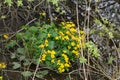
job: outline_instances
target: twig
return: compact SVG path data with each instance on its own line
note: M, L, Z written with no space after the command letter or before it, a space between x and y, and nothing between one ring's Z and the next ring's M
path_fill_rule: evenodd
M78 0L77 0L76 5L76 13L77 17L76 15L77 20L78 32L81 32L80 31L79 16L78 7ZM83 62L83 68L85 80L87 80L86 70L85 69L85 64ZM82 45L81 45L80 50L82 57L84 57L83 53L83 49ZM79 34L79 38L81 36L80 33ZM80 41L80 45L81 43L82 44L81 40ZM79 55L80 57L80 54ZM80 67L79 68L80 70ZM80 75L80 72L79 73Z
M8 41L16 35L17 33L23 31L21 30L25 30L23 28L21 29L16 32L6 40ZM30 21L25 25L27 26L28 25L37 19L38 18L34 18L34 19Z
M52 23L53 19L51 12L51 7L49 2L48 4L48 8L50 20Z
M37 6L38 6L44 2L46 0L43 0L35 6L33 10L35 11Z

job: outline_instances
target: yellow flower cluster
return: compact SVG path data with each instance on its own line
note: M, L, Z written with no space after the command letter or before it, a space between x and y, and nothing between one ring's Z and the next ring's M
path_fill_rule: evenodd
M6 68L6 64L3 62L0 63L0 68Z
M45 45L41 44L40 43L39 48L43 48L44 46Z
M41 56L40 62L42 62L46 64L47 64L46 61L50 63L51 64L52 64L52 67L58 70L59 73L65 72L65 70L69 68L71 65L70 61L76 59L78 56L79 58L79 49L83 47L84 47L85 43L85 32L83 31L78 32L76 28L75 29L75 24L72 22L62 22L61 21L62 27L63 25L62 30L60 29L56 29L55 27L55 31L57 32L55 36L53 38L53 35L49 33L47 35L47 39L44 40L44 43L40 44L39 47L40 48L44 48L44 49ZM53 40L52 41L54 40L54 42L58 48L56 49L49 49L50 43L48 46L49 40ZM64 44L66 46L62 47L60 47ZM73 56L72 58L69 56ZM57 66L55 66L56 64L57 62ZM55 67L53 67L54 64ZM64 50L59 50L62 49ZM79 35L80 33L80 37Z
M48 45L48 40L46 38L45 43L46 48Z
M71 46L68 46L68 50L69 48L70 50L72 46L73 48L71 49L73 49L75 50L72 50L72 54L73 52L77 57L78 55L79 50L78 52L79 48L86 46L85 45L85 32L81 30L82 31L78 32L77 31L75 27L75 24L72 22L61 22L61 23L67 31L65 31L65 34L63 33L65 35L69 36L68 37L72 42L70 44ZM80 37L79 35L80 32ZM63 35L63 37L64 37L64 36Z
M61 22L61 24L65 26L67 28L75 27L75 24L72 22Z
M57 62L58 67L59 65L58 72L61 73L65 71L65 68L66 70L69 66L70 68L70 63L62 63L59 59Z
M51 57L51 62L54 63L55 62L54 57L55 59L56 52L53 50L49 50L45 51L45 49L42 54L42 56L40 60L41 62L45 61L47 56L50 55Z
M62 56L63 56L66 63L70 62L69 61L69 59L67 55L66 54L62 54Z
M42 48L49 46L48 45L48 40L46 39L44 43L45 44L41 44L37 47Z

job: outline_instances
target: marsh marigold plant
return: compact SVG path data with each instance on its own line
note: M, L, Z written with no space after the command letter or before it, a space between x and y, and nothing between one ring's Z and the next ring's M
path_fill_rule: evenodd
M20 57L17 57L21 59L18 60L20 60L27 63L26 61L34 62L39 60L40 64L42 64L51 68L54 70L55 70L60 73L62 73L66 71L69 71L69 69L72 65L72 63L76 61L77 58L79 58L79 52L80 48L83 48L85 43L85 32L83 31L78 31L76 28L75 24L72 22L61 22L61 23L56 25L53 23L49 24L45 24L38 26L30 26L32 27L27 26L23 26L24 32L20 32L16 34L17 41L14 41L14 44L13 42L7 46L8 48L11 47L10 45L14 46L16 44L17 46L16 42L20 42L24 44L23 45L17 49L16 48L16 52L19 54L16 56L22 56L22 60ZM23 56L25 56L25 60L24 58Z
M71 62L74 62L79 56L79 49L82 47L84 47L85 42L84 38L85 40L85 32L83 31L77 31L75 24L72 22L61 22L61 23L58 28L51 26L48 30L46 38L42 41L44 42L38 45L38 46L41 51L42 51L40 57L41 55L40 60L40 62L46 65L51 67L56 70L60 73L64 72L69 69L70 66L71 68ZM40 30L44 30L44 26L43 28ZM79 36L79 32L80 34L82 36ZM46 45L47 43L47 47Z

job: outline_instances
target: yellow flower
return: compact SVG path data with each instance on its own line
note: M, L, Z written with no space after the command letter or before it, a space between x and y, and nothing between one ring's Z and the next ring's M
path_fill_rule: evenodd
M72 44L70 45L75 46L75 43L73 42L70 43Z
M63 68L58 68L59 73L61 73L65 71L65 69Z
M68 36L64 36L65 39L68 40L69 40L69 37Z
M38 46L40 47L38 48L43 48L45 46L42 44Z
M55 55L53 54L51 54L51 58L55 58Z
M66 27L68 30L71 26L71 24L66 24L65 28Z
M68 31L64 32L68 35L70 35L72 34Z
M61 31L59 31L59 34L62 36L64 36L64 33Z
M71 39L73 40L77 40L76 39L74 35L71 35Z
M70 31L74 33L75 32L76 32L78 31L74 28L71 28Z
M55 63L55 60L53 59L50 61L53 63Z
M46 52L51 53L51 51L49 50Z
M68 49L71 49L70 45L69 47L68 45Z
M42 61L45 61L46 55L47 54L43 54L42 57Z
M72 54L73 53L76 55L78 55L78 51L72 50Z
M75 27L75 24L71 24L72 27Z
M77 44L77 48L80 48L80 44Z
M62 61L58 60L57 63L57 65L60 65L60 62Z
M62 36L62 40L65 40L64 36L63 38Z
M50 36L52 35L48 33L49 34L47 34L49 38Z
M78 32L81 34L85 34L85 31L80 30L82 31Z
M70 64L66 63L65 62L65 67L70 67Z
M8 39L9 35L8 34L4 34L3 37L6 39Z
M65 50L62 51L65 53L67 53L67 51Z
M39 13L41 14L39 15L45 16L46 14L44 11Z
M60 65L60 68L64 68L64 66L62 62Z
M2 62L0 64L0 68L4 68L2 69L6 68L6 64Z
M51 51L47 52L51 54L51 58L55 58L55 54L57 53L53 50Z
M45 43L46 48L48 45L48 40L46 38Z
M58 40L60 38L57 36L56 35L55 40Z
M57 53L53 50L52 49L51 54L55 54Z
M48 40L46 38L45 43L48 43Z
M3 78L4 77L0 76L0 80L3 80Z
M62 55L64 58L65 62L67 62L68 64L69 59L67 55L63 54Z
M76 50L79 48L75 47L73 48Z
M65 25L65 22L61 22L62 25Z

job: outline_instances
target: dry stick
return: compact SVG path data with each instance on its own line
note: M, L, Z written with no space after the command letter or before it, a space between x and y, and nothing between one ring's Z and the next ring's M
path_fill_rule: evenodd
M119 56L115 56L119 59L120 59L120 54L115 43L113 39L111 39L115 47L116 51L118 55ZM118 70L118 75L120 73L119 66L120 66L117 59L116 62L116 66ZM118 63L118 64L117 65L117 63ZM117 74L116 75L117 77Z
M13 32L13 36L12 34L8 39L1 42L0 43L7 42L8 41L16 35L17 33L23 31L21 30L25 30L23 29L24 28L20 29L14 33ZM27 26L28 25L37 19L38 18L34 18L34 19L30 21L25 25Z
M41 55L39 57L38 63L34 72L34 74L32 78L32 80L35 80L35 77L37 72L39 68L40 62L39 61L41 58L42 53L44 49L44 47L41 52Z
M77 0L76 5L76 13L77 17L76 15L77 20L77 24L78 28L79 38L81 36L79 32L80 32L80 29L79 18L78 5L78 0ZM83 68L85 79L86 80L87 80L86 73L85 64L83 62ZM82 45L79 46L81 46L80 50L82 57L84 57L83 53L83 49ZM81 40L80 39L80 44L82 44ZM80 71L79 69L79 73L80 75ZM79 55L80 57L80 54ZM80 67L79 68L80 70Z
M87 30L88 28L87 37L87 41L89 41L89 31L90 25L89 27L90 23L90 8L91 0L88 2L88 6L86 3L86 8L88 16L87 14ZM88 65L90 65L90 55L89 50L87 50L88 56ZM88 71L87 74L87 78L90 73L89 70L89 66L87 66Z
M99 63L97 64L97 61L93 61L93 64L97 65L100 72L104 75L103 76L107 77L109 80L114 80L110 78L112 77L110 76L108 76L110 75L105 72L106 71L105 67L101 64L101 66ZM98 71L98 70L94 68L94 69ZM89 66L91 67L90 64Z
M53 19L51 12L51 7L49 2L48 4L48 8L50 20L52 23Z
M43 0L40 2L35 6L33 10L35 11L37 6L38 6L44 2L46 0Z
M7 41L14 37L17 33L23 31L21 30L25 30L23 28L21 29L16 32L10 37L9 37ZM38 18L34 18L34 19L27 23L26 26L28 25L37 19Z

